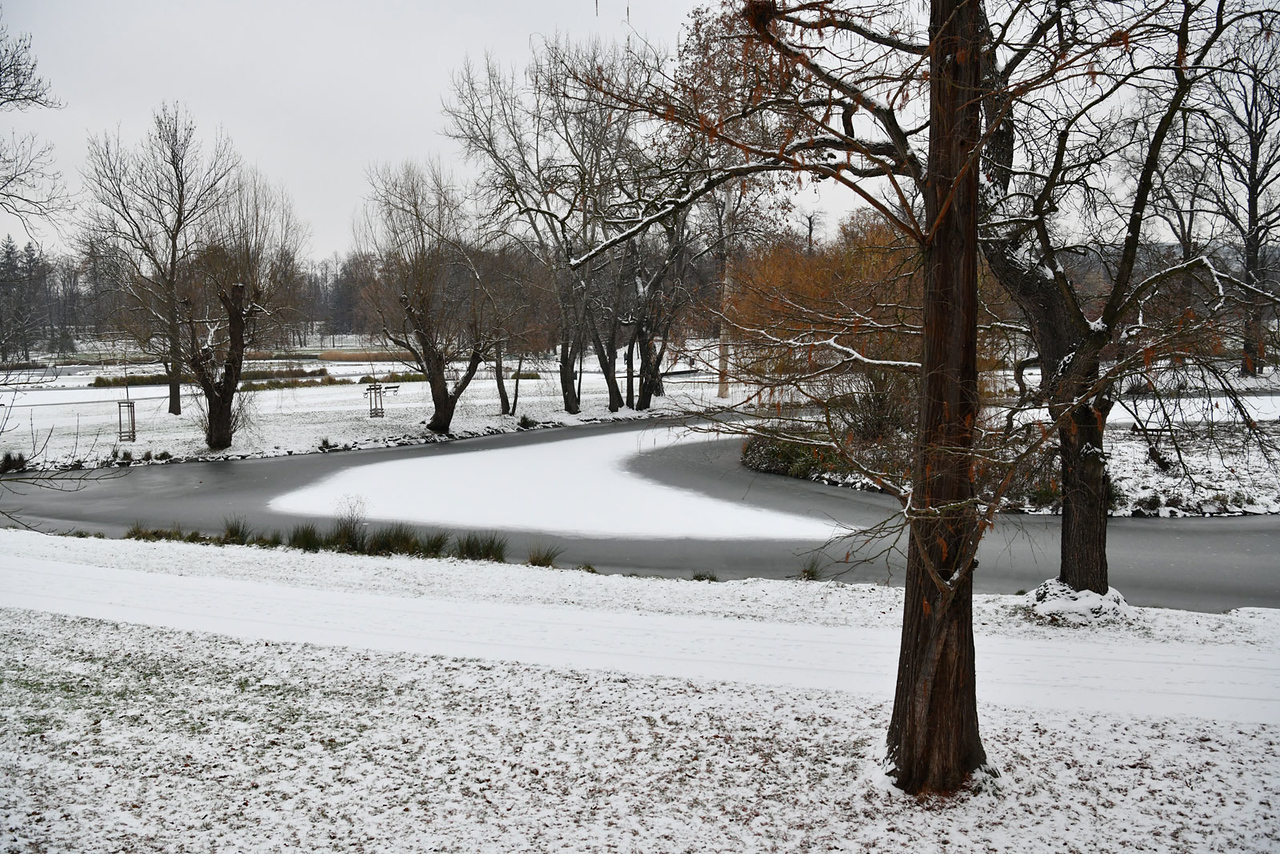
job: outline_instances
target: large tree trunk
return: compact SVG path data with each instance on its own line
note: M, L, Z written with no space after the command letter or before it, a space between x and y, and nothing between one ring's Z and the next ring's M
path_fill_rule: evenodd
M562 340L560 349L559 370L559 377L562 394L564 409L567 414L574 415L580 413L580 399L575 386L575 379L574 362L578 355L577 350L568 340Z
M1261 371L1264 362L1263 339L1263 308L1256 293L1249 291L1244 294L1244 313L1242 333L1241 376L1256 377ZM1249 229L1244 242L1244 280L1256 289L1260 280L1261 247L1254 199L1249 199L1253 204L1249 212Z
M1254 299L1249 299L1244 308L1245 314L1242 331L1242 354L1240 370L1241 375L1247 377L1258 376L1265 362L1263 338L1263 328L1262 309L1254 304Z
M181 405L181 372L180 367L169 367L167 371L169 375L168 384L168 412L172 415L181 415L182 410ZM169 366L180 365L170 357Z
M601 338L593 316L588 312L587 319L591 329L591 341L606 384L608 396L608 408L610 412L617 412L625 403L616 375L617 352L616 345L616 328L610 320L611 329L607 338Z
M448 433L457 403L468 385L475 375L483 359L480 350L473 350L466 369L460 379L450 389L445 372L446 363L442 358L432 357L431 370L427 371L428 384L431 391L433 403L433 412L427 426L430 431L443 434Z
M651 405L653 396L661 396L663 392L661 364L661 353L655 353L652 340L647 338L640 343L640 390L637 406L637 410L647 410Z
M206 407L206 444L212 450L223 450L231 446L235 427L235 402L242 371L246 340L247 319L245 305L245 286L237 283L227 291L219 291L218 298L227 317L228 332L227 351L220 367L217 362L216 354L208 349L197 350L193 329L191 368L205 395Z
M1078 591L1089 590L1105 595L1109 587L1106 547L1109 497L1109 480L1103 449L1103 433L1107 412L1092 405L1081 405L1068 416L1059 429L1062 481L1062 522L1060 572L1059 580Z
M513 392L511 400L510 415L515 416L518 404L518 400L520 391L521 374L523 373L523 356L519 356L518 358L513 385Z
M182 411L181 400L181 380L183 361L181 354L181 335L175 314L170 325L169 336L169 351L168 374L169 400L168 411L170 415L181 415Z
M494 363L495 379L499 396L500 406L500 415L507 415L511 414L511 408L505 384L502 347L499 343L495 348Z
M933 228L933 240L924 248L926 269L920 419L913 489L903 625L896 692L888 736L888 754L897 786L910 793L955 791L986 759L978 728L971 604L972 580L979 530L973 500L972 442L978 410L977 361L977 237L978 187L975 154L980 138L981 24L977 0L933 0L931 11L931 108L929 158L924 196L927 227Z
M207 419L206 432L206 442L209 449L214 451L223 450L230 447L233 441L234 423L234 396L206 392Z
M636 409L635 394L635 376L634 353L636 341L636 334L633 333L628 343L625 356L626 370L626 406L632 409Z
M729 333L730 325L726 318L728 314L731 292L731 274L727 254L721 261L722 290L721 309L722 315L720 325L717 348L718 364L718 380L717 397L723 399L729 397Z

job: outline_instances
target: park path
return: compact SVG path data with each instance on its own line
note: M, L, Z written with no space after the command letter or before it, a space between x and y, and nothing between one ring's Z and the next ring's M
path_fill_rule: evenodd
M542 666L843 691L880 699L892 697L898 642L897 630L823 626L698 616L589 610L580 608L407 597L296 587L238 579L159 574L0 554L0 606L245 638L523 663ZM977 643L979 694L984 702L1010 706L1158 716L1181 715L1256 723L1280 723L1280 665L1271 649L1182 643L1101 643L1084 634L1041 641L978 634Z

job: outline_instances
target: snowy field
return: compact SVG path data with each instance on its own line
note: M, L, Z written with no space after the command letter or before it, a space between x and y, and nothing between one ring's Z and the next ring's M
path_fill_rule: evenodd
M204 446L198 388L188 385L182 417L167 414L167 386L131 387L127 396L135 403L137 441L118 442L118 402L126 399L125 388L91 388L95 376L119 376L120 368L68 368L49 382L20 388L7 403L6 432L0 438L0 450L20 452L33 459L40 450L43 463L56 468L78 463L90 467L108 464L125 451L136 461L164 453L178 459L282 455L318 452L321 447L356 448L437 440L424 429L431 412L430 392L424 382L395 383L399 390L385 394L385 417L371 419L364 385L358 383L251 392L247 425L236 434L231 449L213 454ZM576 424L590 421L632 418L680 411L705 394L703 382L682 383L678 377L669 381L673 397L659 400L652 413L608 412L606 390L600 373L584 372L582 412L576 416L565 415L553 364L526 367L540 375L538 380L521 380L517 416L500 416L497 389L491 372L478 374L459 401L450 432L458 437L516 430L521 415L541 424ZM254 367L326 368L336 378L353 381L362 376L407 370L396 362L323 362L311 360L294 364L266 363ZM506 381L509 394L514 391L514 380Z
M791 581L700 583L493 564L309 554L294 551L64 538L0 530L0 710L0 803L4 851L1070 851L1273 851L1280 848L1280 611L1242 609L1222 616L1141 608L1103 626L1062 627L1035 620L1019 597L978 596L975 606L983 741L999 777L950 799L917 801L892 789L879 766L896 657L901 592L890 588Z

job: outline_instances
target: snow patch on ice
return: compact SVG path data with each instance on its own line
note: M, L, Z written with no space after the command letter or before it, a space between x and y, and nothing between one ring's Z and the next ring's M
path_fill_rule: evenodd
M483 519L507 529L594 536L825 539L839 532L834 521L765 510L659 484L625 470L624 462L632 456L677 443L713 440L716 436L664 428L634 433L621 433L466 453L440 455L359 466L272 500L269 506L278 512L328 516L349 495L364 496L369 519L413 522L446 527L484 527ZM560 502L547 499L549 493L585 498L568 514Z

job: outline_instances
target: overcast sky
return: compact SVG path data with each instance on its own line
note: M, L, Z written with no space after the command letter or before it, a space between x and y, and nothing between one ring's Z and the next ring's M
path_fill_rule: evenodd
M156 106L174 100L187 106L205 139L211 139L220 126L246 161L289 189L299 216L310 224L313 258L351 248L353 216L362 204L369 164L437 154L447 163L457 158L453 143L442 135L441 101L448 96L451 73L469 56L479 59L488 51L510 66L524 65L534 38L562 33L577 38L596 35L623 40L630 33L673 47L693 0L448 0L203 0L20 0L3 4L3 19L11 37L29 33L40 71L64 109L0 114L0 120L19 132L32 131L56 146L56 162L71 190L78 190L87 137L118 129L126 144L141 140ZM0 230L23 242L21 224L0 215ZM38 236L49 249L61 249L58 235L46 229ZM799 200L802 207L815 205L812 197Z

